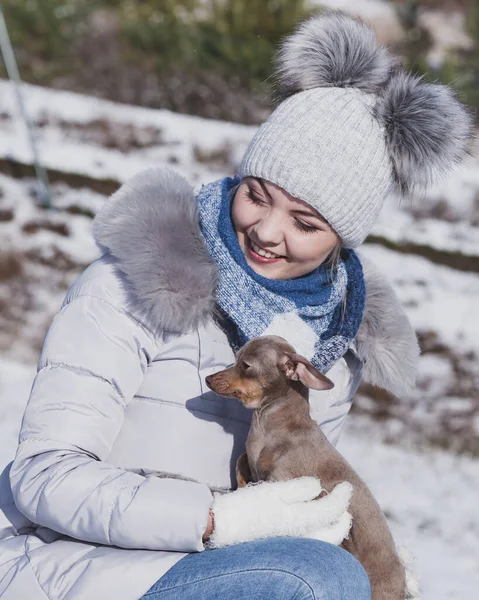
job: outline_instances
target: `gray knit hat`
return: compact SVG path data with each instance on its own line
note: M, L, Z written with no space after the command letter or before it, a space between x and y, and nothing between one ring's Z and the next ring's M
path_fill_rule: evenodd
M442 85L428 84L402 70L384 48L377 44L373 30L362 22L338 11L329 11L306 20L283 44L278 59L281 103L257 132L246 151L239 170L240 177L251 176L266 179L315 207L337 232L346 247L353 248L361 244L369 233L377 218L387 194L393 190L405 197L417 189L423 189L454 166L466 153L472 130L472 119L463 105L456 100L450 88Z

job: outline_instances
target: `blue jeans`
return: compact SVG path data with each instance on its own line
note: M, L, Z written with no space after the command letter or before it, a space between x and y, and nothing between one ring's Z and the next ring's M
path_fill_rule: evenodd
M208 550L190 554L179 561L154 584L141 600L232 600L237 599L260 600L371 600L370 584L366 572L357 560L345 550L328 543L305 538L279 537L245 543L221 549Z

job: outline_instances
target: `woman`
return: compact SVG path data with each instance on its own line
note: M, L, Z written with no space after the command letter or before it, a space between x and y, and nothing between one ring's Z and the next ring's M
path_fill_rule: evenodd
M94 236L104 254L77 279L47 334L10 473L12 503L4 502L8 523L1 543L0 586L1 598L98 598L168 600L172 598L369 598L369 582L360 564L337 546L348 533L348 488L339 486L325 498L314 500L321 488L312 478L260 484L248 489L248 502L235 488L234 467L248 433L250 414L236 400L219 397L205 388L204 377L233 363L235 348L261 334L281 334L336 383L333 391L310 393L311 412L332 442L336 442L361 376L397 394L413 384L417 350L416 338L389 286L353 250L365 240L389 190L407 193L462 158L470 132L470 119L446 87L427 85L397 69L384 49L377 46L368 27L335 11L306 21L284 44L280 58L281 104L260 128L244 155L238 177L205 185L196 197L182 177L167 169L145 171L123 186L95 219Z

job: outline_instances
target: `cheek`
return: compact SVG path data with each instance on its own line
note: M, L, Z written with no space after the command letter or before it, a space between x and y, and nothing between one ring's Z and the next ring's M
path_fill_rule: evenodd
M323 260L334 248L339 240L334 233L326 233L320 233L297 235L290 239L290 248L291 256L300 261L305 262Z
M241 400L244 405L248 408L255 408L259 407L263 394L263 389L256 380L242 380L242 395Z

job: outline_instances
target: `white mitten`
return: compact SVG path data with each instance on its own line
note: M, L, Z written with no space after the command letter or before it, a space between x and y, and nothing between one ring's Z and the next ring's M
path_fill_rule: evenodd
M347 511L352 492L352 485L347 482L340 483L327 495L322 498L316 499L322 491L320 480L314 477L302 477L288 481L272 482L263 482L252 484L227 494L215 494L212 508L214 515L214 529L207 546L211 548L217 548L268 537L283 536L310 537L317 539L323 539L317 536L322 534L332 539L332 543L339 544L349 532L351 517ZM330 527L334 532L331 536Z
M347 536L348 538L349 531L352 525L352 516L349 512L345 511L341 517L335 522L326 527L320 528L311 532L307 536L303 536L327 542L338 546Z

